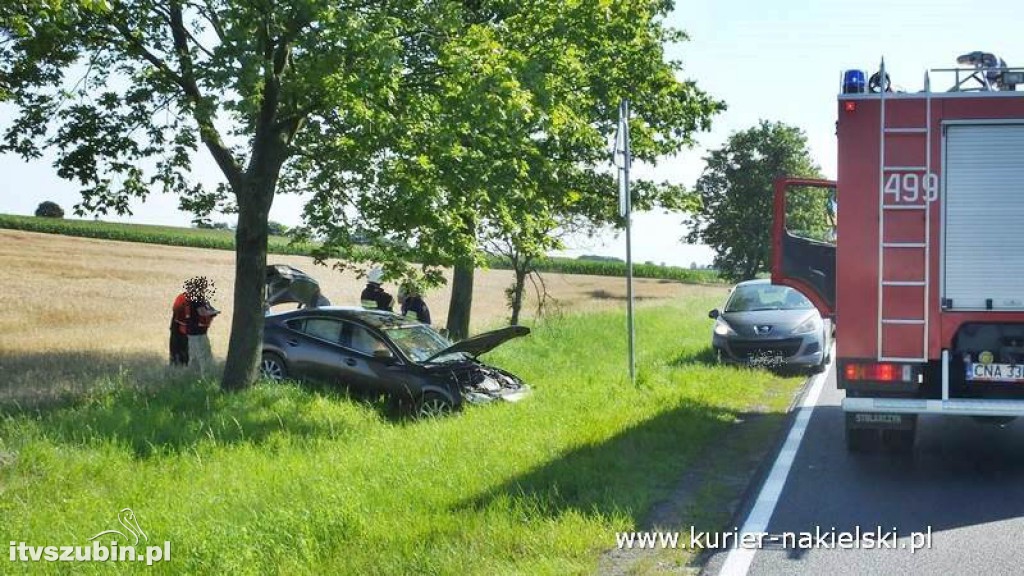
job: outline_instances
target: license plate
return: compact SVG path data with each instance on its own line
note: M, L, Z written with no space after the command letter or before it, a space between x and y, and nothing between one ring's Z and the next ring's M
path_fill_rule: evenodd
M751 353L748 359L749 363L754 366L776 367L785 363L785 360L782 354L776 351L759 349Z
M1024 365L1020 364L991 364L969 363L966 366L966 379L969 381L988 381L1011 382L1024 382Z

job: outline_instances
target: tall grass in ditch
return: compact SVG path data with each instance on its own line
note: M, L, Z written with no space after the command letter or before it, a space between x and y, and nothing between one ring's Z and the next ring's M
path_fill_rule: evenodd
M703 311L717 303L700 299L676 306L642 309L637 320L642 387L632 387L625 378L623 316L609 313L568 317L538 327L532 335L497 349L487 360L519 374L536 388L533 395L519 404L471 408L451 418L420 422L393 422L376 405L290 384L262 384L239 394L223 395L212 382L197 382L179 374L161 385L136 382L130 372L67 407L33 410L5 409L0 428L0 541L23 541L37 545L81 544L92 534L115 526L117 510L131 506L151 540L172 542L172 562L156 567L161 572L402 574L580 573L594 570L599 552L614 546L614 532L638 526L653 503L666 496L698 453L708 450L741 413L750 410L782 411L798 381L760 372L714 366L705 362L709 326Z

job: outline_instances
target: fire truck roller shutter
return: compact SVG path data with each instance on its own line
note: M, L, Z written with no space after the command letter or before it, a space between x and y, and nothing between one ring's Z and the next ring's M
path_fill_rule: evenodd
M1024 310L1024 169L1024 123L995 123L948 124L945 136L945 161L944 302L948 308L955 310Z

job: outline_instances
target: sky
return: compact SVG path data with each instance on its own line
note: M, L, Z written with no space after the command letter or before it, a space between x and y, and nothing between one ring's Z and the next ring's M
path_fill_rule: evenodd
M678 1L667 24L685 31L691 40L667 48L668 56L683 62L682 75L729 107L714 118L711 131L698 135L696 147L651 166L633 165L636 176L693 186L702 171L705 153L723 145L729 135L757 124L760 119L786 122L804 130L813 157L828 178L836 177L835 104L843 69L876 70L883 55L895 88L910 91L921 90L926 69L955 67L957 55L977 50L995 53L1012 66L1024 66L1024 46L1015 27L1024 20L1024 1L991 0L980 11L978 2L942 0L773 1L753 0L706 0L698 2ZM27 163L12 155L0 155L0 213L31 214L40 202L51 199L69 210L79 199L75 186L54 175L51 156ZM714 254L708 247L683 244L682 215L661 212L633 215L633 260L688 266L710 264ZM190 215L177 210L177 197L151 194L144 203L133 202L131 222L188 226ZM621 234L577 241L567 255L594 254L625 257L625 237ZM291 226L301 222L301 196L278 196L271 211L271 219ZM210 183L222 181L220 173L204 152L196 164L197 175ZM12 120L11 109L0 106L0 130ZM932 90L941 90L951 83L933 75Z

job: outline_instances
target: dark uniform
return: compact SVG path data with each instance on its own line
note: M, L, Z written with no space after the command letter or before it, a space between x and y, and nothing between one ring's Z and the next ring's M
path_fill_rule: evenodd
M175 298L172 308L172 317L170 327L170 339L169 348L171 365L187 365L189 360L187 330L188 319L191 314L191 307L184 292Z
M393 312L394 304L394 297L383 289L378 283L370 282L363 290L360 297L361 304L364 308L381 310Z
M429 309L422 297L418 295L413 295L405 298L401 307L401 314L407 318L415 320L423 324L430 325L431 321Z

